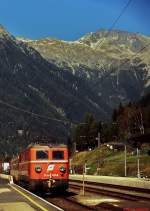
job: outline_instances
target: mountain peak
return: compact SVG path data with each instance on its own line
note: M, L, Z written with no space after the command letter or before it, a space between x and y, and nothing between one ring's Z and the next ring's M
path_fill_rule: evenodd
M0 24L0 37L3 38L9 37L10 38L14 38L6 29L3 25Z
M108 38L117 37L115 36L120 37L126 37L130 38L128 37L145 36L137 32L130 32L122 30L117 29L113 29L111 30L100 28L102 29L99 29L95 32L91 32L86 34L78 40L82 40L92 38L94 37L95 39Z
M4 26L0 24L0 33L8 33Z
M28 39L30 38L20 37L16 37L17 40L22 42L27 43L32 42L37 40Z
M10 33L8 32L6 28L2 25L0 23L0 38L4 40L12 40L10 41L14 40L12 41L16 40L14 36Z

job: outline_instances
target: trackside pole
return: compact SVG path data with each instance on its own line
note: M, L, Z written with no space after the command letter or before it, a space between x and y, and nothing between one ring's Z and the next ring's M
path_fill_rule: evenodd
M82 194L84 197L85 193L85 181L86 167L86 161L83 166L83 181Z
M140 178L141 177L140 174L140 157L139 156L140 152L138 146L137 149L137 177Z
M85 166L83 166L83 185L82 194L84 197L85 193Z
M125 175L124 175L126 178L127 174L127 147L128 146L124 145L124 153L125 159L124 160L125 164L124 162L125 166Z

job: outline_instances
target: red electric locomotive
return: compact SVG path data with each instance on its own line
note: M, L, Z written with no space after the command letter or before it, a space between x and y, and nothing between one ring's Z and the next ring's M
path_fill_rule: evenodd
M13 177L14 181L18 183L23 183L28 185L31 190L42 189L47 191L48 190L66 190L68 187L69 168L68 163L68 151L67 146L63 145L55 146L44 145L38 144L34 144L36 145L29 146L27 149L20 153L20 155L16 158L11 160L10 169L10 173Z

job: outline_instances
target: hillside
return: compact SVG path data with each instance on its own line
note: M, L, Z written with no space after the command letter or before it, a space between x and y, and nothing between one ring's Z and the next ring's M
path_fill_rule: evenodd
M87 162L87 166L88 170L87 169L87 174L95 175L116 176L124 176L124 151L123 147L122 150L118 151L110 149L105 145L104 147L104 145L92 151L77 152L73 157L71 163L73 173L77 173L82 174L83 165L85 164L85 160ZM137 177L137 160L136 149L130 148L128 146L127 151L127 176L130 177ZM141 149L140 154L140 169L141 175L145 176L150 177L149 157L147 153L148 150L146 146Z
M11 151L14 146L18 129L23 129L26 133L26 142L32 141L32 138L36 136L52 136L64 139L69 133L68 129L70 126L70 121L79 121L87 111L93 113L99 118L106 118L107 114L108 106L93 93L85 81L75 76L66 69L58 67L54 64L46 61L37 51L25 43L18 41L1 26L0 29L0 88L0 142L1 149L4 153L4 148ZM23 138L23 143L19 143L20 147L26 144ZM31 113L39 114L37 115L31 115ZM45 116L40 118L38 115ZM20 110L16 109L16 107L22 109ZM11 108L8 104L12 105ZM26 112L31 112L30 114Z

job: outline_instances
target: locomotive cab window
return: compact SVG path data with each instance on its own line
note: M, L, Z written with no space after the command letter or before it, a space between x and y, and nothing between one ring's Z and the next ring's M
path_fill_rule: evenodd
M36 151L36 159L48 159L48 151L41 150L37 150L39 151Z
M52 159L56 160L63 159L64 159L64 151L53 151L52 154Z

